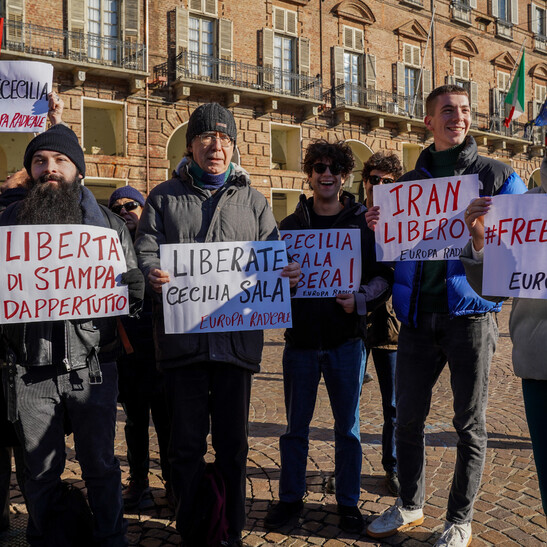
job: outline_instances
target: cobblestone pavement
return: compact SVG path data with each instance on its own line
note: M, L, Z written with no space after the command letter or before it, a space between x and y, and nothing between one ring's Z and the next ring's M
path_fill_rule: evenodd
M452 404L448 373L444 371L435 389L431 410L426 427L427 485L424 525L380 542L343 533L338 529L334 495L326 493L326 484L334 469L333 423L326 391L321 386L311 430L307 478L308 492L304 511L300 520L275 532L267 532L261 524L271 502L277 498L279 471L278 439L285 426L281 364L283 340L281 331L267 331L262 372L254 378L250 418L250 445L247 489L248 519L243 541L249 546L276 545L290 546L321 545L332 547L347 545L401 545L407 547L436 542L442 528L455 458L456 436L451 426ZM500 336L498 348L492 364L488 418L488 450L482 485L475 506L472 547L484 545L516 545L531 546L547 544L546 521L542 511L530 441L524 416L520 383L512 374L510 342L507 325L509 305L500 315ZM361 427L364 455L360 507L366 518L370 519L394 503L384 486L380 443L382 416L378 383L374 381L365 385L362 392ZM179 544L171 512L167 506L159 471L156 435L152 439L152 496L138 512L128 513L130 545L157 547ZM9 533L0 536L0 545L25 545L23 532L26 521L26 512L21 496L13 482L12 505L12 527ZM63 478L83 488L74 452L71 447L67 454L67 467ZM120 409L116 449L121 460L125 480L127 476L123 430L124 415Z

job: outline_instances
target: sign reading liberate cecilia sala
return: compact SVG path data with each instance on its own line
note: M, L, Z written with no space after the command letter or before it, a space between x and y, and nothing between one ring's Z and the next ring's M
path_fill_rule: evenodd
M120 284L121 274L126 271L126 262L116 230L99 227L79 225L61 225L32 226L20 225L0 228L0 324L90 318L128 314L128 286Z

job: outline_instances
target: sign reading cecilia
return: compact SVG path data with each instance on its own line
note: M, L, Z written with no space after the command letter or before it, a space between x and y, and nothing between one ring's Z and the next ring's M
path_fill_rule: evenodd
M119 284L121 273L126 272L126 262L118 236L114 230L95 226L72 225L22 226L0 227L0 323L14 323L86 318L122 315L129 313L127 286Z
M280 276L281 270L288 264L285 243L278 241L262 241L258 242L222 242L160 245L161 269L169 272L170 282L163 286L164 329L167 334L229 331L257 330L273 328L284 328L292 326L289 280Z
M547 194L527 194L525 195L502 195L494 197L491 209L485 216L485 237L483 293L488 295L547 299Z
M477 175L463 175L459 176L413 181L375 186L374 197L375 204L380 206L380 219L375 231L377 260L382 261L429 260L457 260L470 237L464 221L464 212L469 203L479 195L479 181Z
M0 131L9 132L41 132L45 130L48 110L48 94L52 89L53 66L46 63L27 61L0 61Z
M356 229L337 229L335 230L291 230L281 231L281 237L287 246L287 250L293 259L300 263L302 274L297 287L297 291L294 297L307 298L330 297L340 294L352 293L359 289L361 274L361 258L360 231Z

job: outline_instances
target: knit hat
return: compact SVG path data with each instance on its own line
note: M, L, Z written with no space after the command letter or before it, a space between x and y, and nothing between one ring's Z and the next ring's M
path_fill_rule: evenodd
M188 122L186 138L188 147L195 137L205 132L211 131L220 132L225 134L232 138L235 144L237 133L237 127L233 116L231 112L217 103L205 103L198 107L192 114Z
M115 201L119 199L126 198L131 199L138 202L143 207L145 203L145 199L143 195L136 189L130 186L126 185L119 188L114 191L111 195L109 201L108 207L111 208Z
M35 153L40 150L46 150L58 152L64 154L74 163L82 177L85 177L85 162L84 153L78 141L76 134L67 126L63 124L56 124L46 131L35 137L28 145L24 157L24 166L30 176L31 174L31 165L32 159Z

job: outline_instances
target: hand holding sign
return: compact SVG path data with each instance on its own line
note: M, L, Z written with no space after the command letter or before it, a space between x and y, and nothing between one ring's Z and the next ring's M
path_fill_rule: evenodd
M465 214L465 221L473 241L473 245L476 251L480 251L484 246L484 216L490 209L492 199L489 195L472 201L467 208Z

